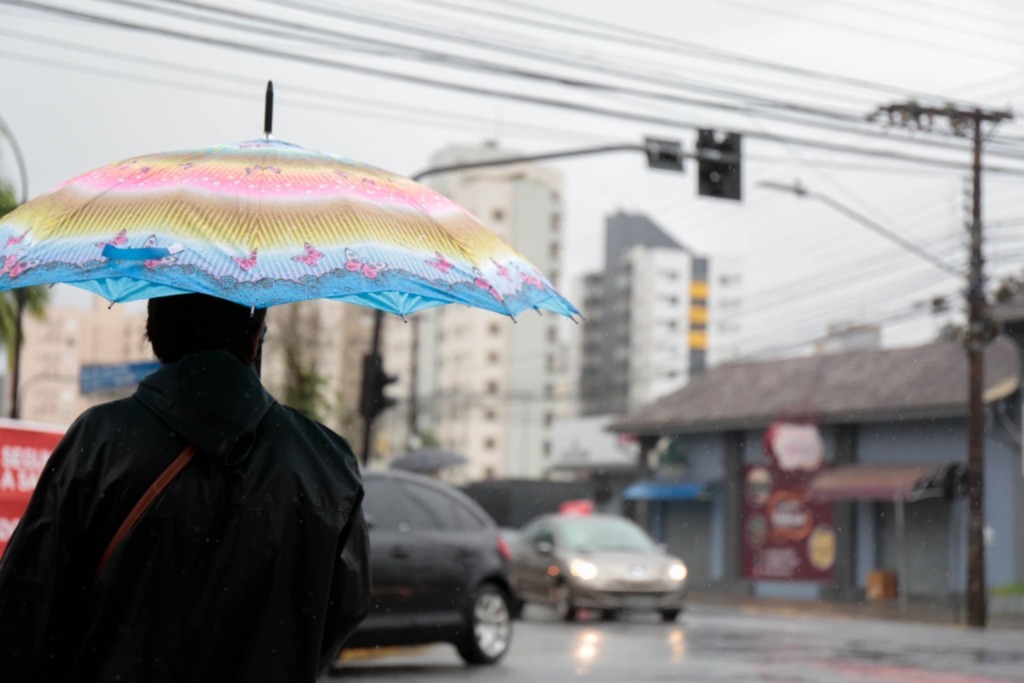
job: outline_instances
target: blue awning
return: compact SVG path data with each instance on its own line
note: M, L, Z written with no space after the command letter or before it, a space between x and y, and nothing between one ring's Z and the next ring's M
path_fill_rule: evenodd
M624 500L673 501L688 501L706 499L708 492L709 484L705 482L674 483L651 481L637 481L626 488L621 495Z

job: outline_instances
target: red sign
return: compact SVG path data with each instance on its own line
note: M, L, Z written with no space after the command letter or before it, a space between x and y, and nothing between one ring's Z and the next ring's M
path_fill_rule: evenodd
M1 556L34 490L40 476L50 455L62 437L64 432L57 428L8 420L0 422L0 554Z
M836 544L832 504L811 502L806 499L805 490L811 479L823 466L824 456L823 440L814 425L777 422L770 426L765 436L766 464L747 466L744 471L742 570L746 578L766 580L807 580L828 581L832 579L836 555Z

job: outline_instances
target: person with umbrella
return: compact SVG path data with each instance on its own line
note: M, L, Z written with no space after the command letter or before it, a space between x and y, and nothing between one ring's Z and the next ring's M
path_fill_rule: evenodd
M268 86L265 138L221 147L141 156L88 172L23 205L0 220L0 289L66 282L115 302L149 299L149 336L163 367L141 383L134 397L89 410L73 425L54 454L0 564L0 636L5 680L59 680L72 674L83 680L207 681L312 681L365 614L370 590L366 525L360 512L361 488L357 464L345 439L274 401L263 388L253 367L262 345L264 308L322 297L404 316L432 306L460 303L510 316L541 309L574 318L579 312L519 252L445 197L415 182L371 166L270 139L271 91Z
M148 305L147 335L162 366L140 384L134 396L90 409L73 424L55 450L0 564L0 638L4 681L314 681L367 612L370 595L367 527L360 508L362 489L357 461L346 440L296 411L278 404L263 388L253 365L262 348L265 313L204 294L152 298ZM133 509L153 483L169 477L174 479L139 517Z

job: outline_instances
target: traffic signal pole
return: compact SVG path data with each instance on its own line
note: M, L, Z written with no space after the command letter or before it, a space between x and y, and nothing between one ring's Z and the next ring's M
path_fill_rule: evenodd
M682 172L684 158L699 159L701 179L699 187L700 194L739 200L740 137L732 133L721 142L716 141L711 131L702 131L694 153L685 153L678 141L652 138L648 137L641 143L607 145L532 155L509 157L432 167L415 174L411 179L418 182L427 176L442 173L503 166L532 162L625 151L640 151L645 153L650 168ZM374 321L374 332L371 347L366 359L375 358L376 368L368 359L364 364L363 392L360 406L368 406L373 385L368 379L370 372L381 372L380 338L384 312L376 310ZM412 437L419 432L417 387L415 379L417 358L413 357L408 402L408 432ZM394 402L385 398L387 404L372 410L361 410L365 421L363 451L364 466L371 460L372 430L376 415ZM418 353L418 324L412 329L414 354Z
M360 406L360 411L364 419L364 426L362 452L362 461L364 467L368 465L373 454L372 449L373 426L378 413L370 407L375 397L372 394L372 379L374 370L371 365L376 364L376 371L381 371L382 359L379 353L381 331L383 322L383 312L379 309L375 311L373 333L371 345L371 352L364 356L362 390Z
M674 171L683 171L683 158L696 156L684 154L680 142L673 140L648 138L641 144L608 144L574 150L519 157L511 157L428 168L411 177L418 182L429 175L482 168L488 168L555 159L563 159L615 152L643 152L647 157L647 165L652 168ZM370 349L365 359L360 405L369 405L373 383L368 380L372 365L369 358L375 358L378 373L383 361L380 348L382 326L384 322L384 311L376 310L374 316L374 334ZM375 418L386 406L376 412L361 410L364 427L362 434L362 463L368 464L372 456L373 430ZM419 432L419 415L417 395L417 380L415 370L410 379L408 428L411 437ZM418 339L413 339L413 351L418 348ZM418 335L420 326L414 326L413 335Z

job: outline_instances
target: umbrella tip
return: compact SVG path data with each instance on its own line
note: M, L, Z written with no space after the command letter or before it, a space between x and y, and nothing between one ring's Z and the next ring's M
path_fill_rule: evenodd
M265 102L264 135L265 139L270 139L272 134L273 112L273 83L269 79L267 83Z

